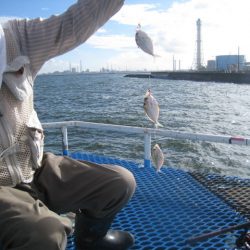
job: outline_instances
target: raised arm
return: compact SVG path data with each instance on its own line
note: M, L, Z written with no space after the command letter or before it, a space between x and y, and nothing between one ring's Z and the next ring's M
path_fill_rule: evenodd
M17 41L20 46L21 53L29 57L33 74L36 74L47 60L71 50L84 42L100 27L122 7L124 0L78 0L76 4L72 5L67 11L60 15L56 16L54 15L47 19L19 20L20 21L15 20L10 23L13 31L16 36Z

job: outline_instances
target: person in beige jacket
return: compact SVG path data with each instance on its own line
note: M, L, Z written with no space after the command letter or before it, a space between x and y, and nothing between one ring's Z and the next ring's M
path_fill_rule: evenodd
M122 7L124 0L79 0L62 14L45 19L21 20L12 20L0 25L0 229L0 245L3 249L34 250L50 250L65 249L68 235L72 232L72 226L69 220L58 215L70 212L76 213L75 224L75 233L77 249L82 250L94 249L99 250L111 249L120 250L127 249L133 245L134 237L128 232L109 229L115 216L127 203L133 195L136 185L133 175L127 170L119 166L97 164L83 161L77 161L65 156L57 156L51 153L43 153L44 132L35 110L33 102L33 85L38 72L46 61L71 50L84 42L101 26Z

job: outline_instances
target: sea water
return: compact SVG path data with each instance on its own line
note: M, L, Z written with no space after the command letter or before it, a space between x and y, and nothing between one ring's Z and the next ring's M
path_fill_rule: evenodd
M39 75L35 82L35 106L41 122L69 121L73 120L122 125L153 128L153 124L145 116L143 108L143 99L146 91L149 87L160 106L159 122L164 125L164 129L185 132L226 135L250 137L250 85L242 84L182 81L173 80L132 78L124 77L124 74L86 73L82 74L54 75ZM250 147L206 142L195 142L183 140L164 139L158 135L152 135L152 144L158 143L166 157L164 166L169 166L186 170L216 173L233 176L239 176L245 178L250 178ZM106 132L76 128L69 128L69 148L71 152L81 151L125 159L143 163L143 157L144 145L143 136L132 134ZM60 129L46 129L45 150L57 153L61 151L61 143L62 139Z

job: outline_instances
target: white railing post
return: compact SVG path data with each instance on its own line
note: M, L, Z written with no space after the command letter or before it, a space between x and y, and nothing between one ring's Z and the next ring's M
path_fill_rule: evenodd
M63 155L67 155L69 154L68 147L68 137L67 130L67 126L63 126L61 127L62 135L62 149Z
M151 134L147 131L145 131L144 138L144 167L151 167Z

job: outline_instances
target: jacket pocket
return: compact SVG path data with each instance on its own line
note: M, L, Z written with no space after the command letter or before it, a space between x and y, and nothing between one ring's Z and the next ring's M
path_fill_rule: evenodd
M27 125L28 135L28 141L30 148L32 156L32 159L34 163L35 168L37 168L41 166L42 158L43 158L44 140L44 133L35 111L33 111L32 115Z
M23 101L28 97L29 97L33 90L33 83L31 75L29 72L29 60L28 58L24 56L20 56L15 59L10 65L7 65L5 73L3 75L3 80L6 85L11 92L15 97L17 99L21 101Z

